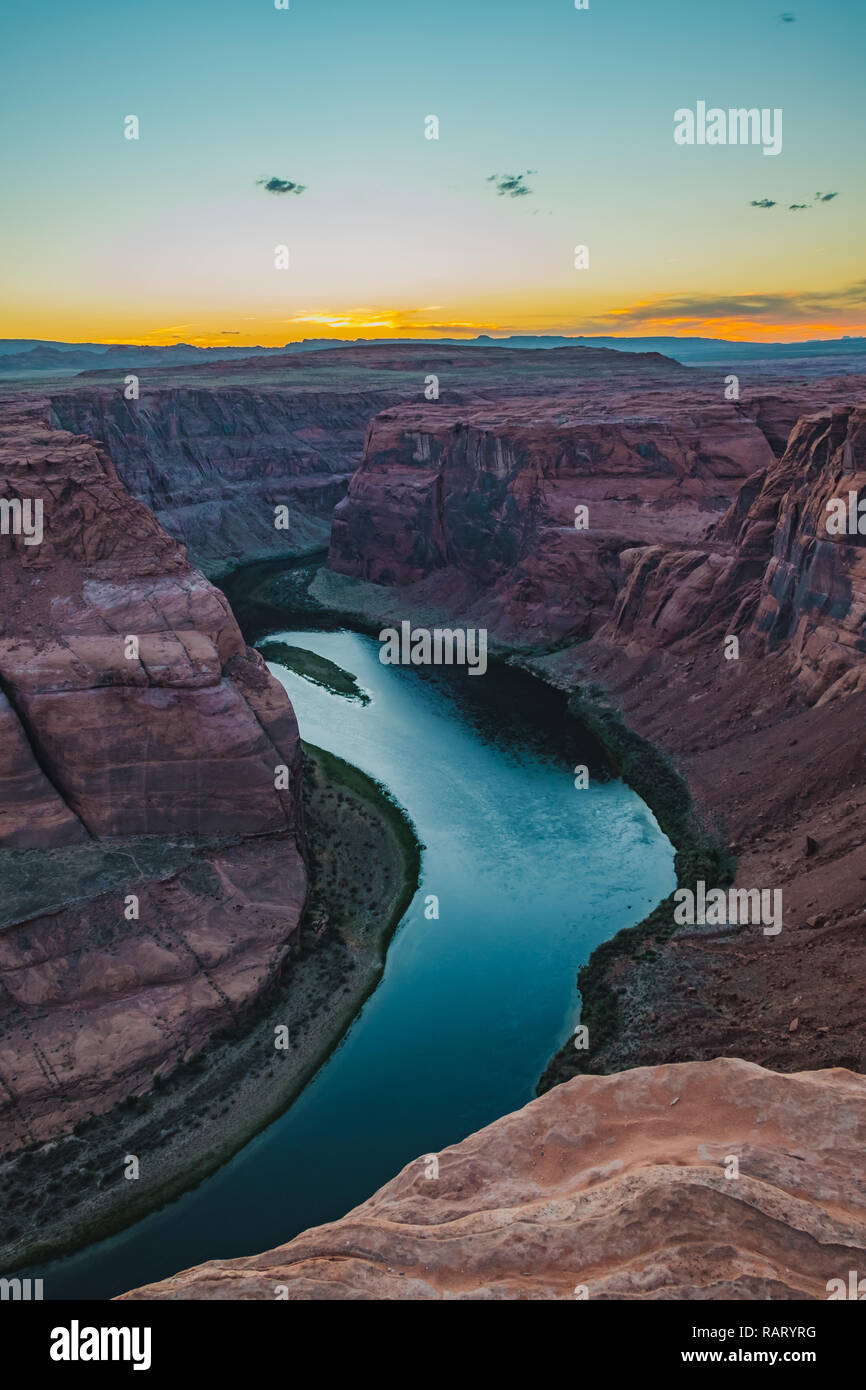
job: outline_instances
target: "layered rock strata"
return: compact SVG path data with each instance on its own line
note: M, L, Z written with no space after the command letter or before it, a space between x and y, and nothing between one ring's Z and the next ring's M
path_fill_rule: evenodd
M154 388L144 377L139 400L126 400L120 377L116 385L80 388L55 395L51 401L51 420L59 427L103 442L128 490L152 510L168 534L182 542L207 573L219 573L235 563L302 553L327 546L332 513L358 463L367 420L393 398L393 393L321 391L297 392L251 387L210 389L203 387ZM288 514L275 525L277 507L288 507Z
M657 402L636 404L627 412L555 398L467 408L405 407L384 412L372 422L363 461L335 514L329 559L330 569L364 580L405 589L410 599L455 603L470 621L486 624L501 640L528 645L590 636L612 613L621 581L621 554L638 546L683 547L696 543L731 503L748 477L767 468L775 457L763 431L738 407L708 403L690 408L680 398L659 411Z
M0 627L0 865L6 887L0 943L0 1104L4 1150L49 1135L139 1089L202 1045L211 1030L234 1022L260 998L290 955L307 891L299 794L300 744L293 709L257 654L247 649L225 598L186 562L184 551L122 486L104 449L92 439L52 430L38 402L7 413L0 436L0 498L41 504L44 536L33 545L24 533L0 535L3 593Z
M429 1156L414 1161L373 1196L338 1221L305 1232L290 1243L254 1257L210 1262L123 1296L129 1300L191 1299L388 1300L826 1299L830 1282L863 1265L866 1242L866 1080L841 1070L780 1076L744 1062L724 1059L576 1079L440 1153L435 1174Z

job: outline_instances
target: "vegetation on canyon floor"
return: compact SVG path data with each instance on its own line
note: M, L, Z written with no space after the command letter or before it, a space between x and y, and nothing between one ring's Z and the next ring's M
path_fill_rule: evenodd
M314 684L324 688L332 693L363 704L369 704L371 698L358 684L355 676L327 658L308 650L279 641L269 640L260 645L258 649L266 661L279 664Z

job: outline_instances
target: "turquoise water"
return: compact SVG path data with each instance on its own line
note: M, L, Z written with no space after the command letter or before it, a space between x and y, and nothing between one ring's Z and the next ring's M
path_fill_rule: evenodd
M621 782L593 776L588 790L575 790L572 767L587 758L579 730L564 717L563 700L526 676L492 667L483 678L452 669L430 671L381 665L376 640L351 632L284 631L273 637L322 654L353 673L372 698L369 706L349 702L273 664L295 707L304 738L345 758L385 784L410 814L424 847L421 886L389 948L384 978L332 1056L290 1109L198 1188L110 1240L42 1269L46 1298L103 1298L212 1258L251 1254L285 1242L302 1229L343 1215L419 1155L435 1152L532 1099L540 1072L577 1020L576 971L597 944L640 919L675 887L672 848L645 804ZM425 898L439 896L439 920L425 918Z

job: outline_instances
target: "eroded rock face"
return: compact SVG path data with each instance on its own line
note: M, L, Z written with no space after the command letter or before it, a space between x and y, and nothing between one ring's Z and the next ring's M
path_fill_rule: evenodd
M558 676L566 684L599 678L627 724L675 757L708 824L736 856L736 886L769 888L781 894L783 926L778 939L743 924L719 931L681 926L671 934L648 935L644 952L625 952L596 967L596 980L615 1003L618 1027L586 1058L564 1049L545 1074L544 1086L587 1066L592 1071L733 1053L785 1070L838 1065L865 1070L861 982L866 963L863 922L866 851L861 830L866 782L863 538L826 533L827 500L859 492L863 477L863 407L850 405L805 415L796 425L784 455L746 483L722 520L689 552L646 546L626 554L614 617L579 653L563 654ZM736 659L724 655L731 635L740 643Z
M136 872L136 841L124 841L128 858L114 891L89 897L0 931L0 979L3 995L0 1041L0 1116L4 1152L63 1133L78 1121L105 1112L130 1095L150 1091L155 1078L206 1046L213 1033L236 1022L267 990L292 953L307 888L304 863L296 843L286 835L245 840L194 853L185 867L167 869L163 879L141 879ZM124 916L129 893L138 899L134 921Z
M9 735L3 746L17 776L1 798L4 832L0 847L31 847L31 809L43 830L54 816L58 843L89 835L257 833L290 829L297 823L293 793L274 789L275 766L295 767L299 756L298 730L289 703L257 655L247 649L224 596L187 564L183 550L167 536L151 513L127 494L104 451L91 440L53 431L41 424L38 407L30 407L0 435L0 472L6 493L38 496L44 508L43 543L28 547L25 536L2 536L5 601L0 617L0 680ZM47 783L67 806L66 815L57 808Z
M473 620L483 620L505 641L533 643L590 636L612 612L620 582L620 554L641 544L682 546L697 541L728 506L747 477L772 463L773 454L763 432L736 407L669 401L661 412L658 400L621 409L554 398L465 408L409 407L384 412L372 422L362 464L335 513L328 567L364 580L402 587L428 600L448 595L461 585ZM588 508L588 527L575 509Z
M765 574L755 627L766 638L768 648L790 645L794 674L809 703L822 702L866 688L866 535L828 528L828 502L839 498L847 512L851 492L857 498L866 485L866 408L860 407L803 418L795 428L783 459L770 470L753 510L760 515L763 493L779 501L772 543L772 555Z
M429 1177L430 1159L419 1158L366 1202L338 1221L305 1232L287 1245L250 1258L214 1261L123 1296L127 1299L277 1299L321 1299L800 1299L827 1299L828 1283L863 1265L866 1225L866 1079L842 1070L781 1076L740 1060L722 1060L638 1069L610 1076L577 1078L438 1155L438 1177ZM734 1156L740 1176L726 1177Z
M300 742L293 709L258 655L247 648L224 596L187 563L184 551L123 487L101 444L48 427L44 405L29 403L7 410L0 433L0 497L40 499L45 533L40 544L28 545L23 534L0 535L3 594L0 622L0 854L5 889L0 934L0 1111L5 1149L48 1136L136 1091L149 1090L154 1076L197 1050L213 1030L235 1022L260 998L293 950L307 886L300 807ZM10 909L14 883L22 890L22 917ZM76 868L79 851L93 869L92 882Z
M616 637L646 651L677 642L707 641L714 631L734 634L765 652L784 652L798 690L810 705L866 689L866 537L828 529L828 503L839 498L848 512L850 496L866 485L866 409L850 406L800 418L782 457L747 481L721 521L709 531L702 546L686 552L657 546L634 549L621 555L623 578L614 613Z
M102 441L128 490L152 510L167 533L185 544L196 561L212 574L234 563L297 553L327 545L331 514L359 460L367 420L393 398L393 392L300 392L248 387L159 387L143 376L140 400L125 400L120 373L116 387L90 386L53 397L52 421L61 428ZM276 506L289 507L289 529L274 527Z

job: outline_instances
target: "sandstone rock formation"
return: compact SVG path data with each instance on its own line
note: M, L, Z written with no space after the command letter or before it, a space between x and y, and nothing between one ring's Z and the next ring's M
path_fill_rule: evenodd
M591 379L580 392L453 406L402 406L381 413L372 423L360 467L335 513L328 565L334 571L403 590L409 603L441 602L510 643L530 646L593 635L612 614L627 576L644 547L676 569L671 588L698 566L703 538L755 477L764 479L775 458L770 441L780 440L780 418L795 422L799 396L721 404L703 382L672 382L669 392L630 380L625 362L619 391L603 392ZM719 575L700 575L701 600L711 604Z
M707 533L700 548L672 551L661 545L633 549L621 555L623 582L616 601L614 629L617 637L647 649L708 636L708 628L761 637L760 650L768 653L785 649L799 690L809 704L861 689L866 679L864 621L863 536L828 530L828 503L837 498L845 503L866 483L866 409L849 406L801 417L782 457L746 481L723 519Z
M300 743L292 706L257 654L247 649L225 598L196 571L147 509L128 495L100 444L51 429L39 402L8 410L0 436L0 496L41 500L45 537L31 546L23 535L0 535L4 597L0 620L0 840L5 890L0 935L0 1101L4 1150L49 1134L152 1083L152 1076L196 1050L211 1029L233 1022L265 991L291 950L306 896L299 786ZM276 789L275 769L287 769Z
M623 579L612 618L580 652L562 653L552 663L562 684L599 679L628 725L674 755L704 814L737 857L737 886L780 890L784 925L777 939L752 926L676 930L666 938L649 934L641 951L628 950L595 975L616 1002L618 1029L590 1058L561 1053L544 1085L587 1065L592 1070L735 1053L781 1069L837 1065L866 1070L860 984L865 968L866 852L861 829L866 797L863 542L859 535L831 535L826 530L827 500L859 490L863 480L863 407L849 406L803 416L783 456L747 482L723 519L689 550L639 547L621 555ZM725 660L725 639L734 634L741 643L737 660Z
M821 703L866 688L866 630L866 537L857 530L854 534L828 529L828 503L840 499L848 512L851 493L857 498L866 486L866 407L841 409L800 420L782 460L771 469L743 527L745 545L749 540L749 524L754 513L759 521L779 497L770 562L766 570L755 626L766 638L768 650L790 645L795 678L809 703Z
M0 472L5 492L40 497L44 510L44 540L30 547L24 536L3 536L5 604L0 619L0 679L7 704L18 716L31 750L30 780L50 781L85 834L216 833L276 831L294 827L297 813L292 793L274 790L274 766L298 762L298 729L287 699L258 656L247 649L225 598L186 563L182 549L164 533L149 511L127 495L105 453L93 441L45 429L33 407L5 426L0 444ZM3 801L4 846L31 845L28 807L16 797Z
M862 1266L866 1247L866 1079L841 1070L780 1076L745 1062L723 1059L576 1079L438 1154L438 1177L428 1177L430 1158L420 1158L343 1219L308 1231L276 1250L242 1259L216 1260L123 1296L129 1300L180 1299L492 1299L826 1299L828 1282Z

